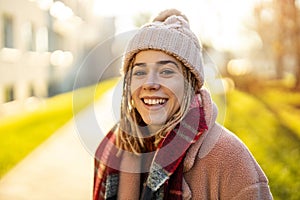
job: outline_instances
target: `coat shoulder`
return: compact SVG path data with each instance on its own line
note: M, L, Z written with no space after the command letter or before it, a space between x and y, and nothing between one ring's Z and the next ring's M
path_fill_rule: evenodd
M195 159L194 165L191 168L185 175L187 182L190 186L194 197L204 198L209 196L213 199L222 197L232 199L239 197L242 199L251 196L254 200L256 195L264 197L260 199L271 199L271 195L268 184L267 178L258 163L245 144L233 133L220 125L216 124L207 135L204 140Z

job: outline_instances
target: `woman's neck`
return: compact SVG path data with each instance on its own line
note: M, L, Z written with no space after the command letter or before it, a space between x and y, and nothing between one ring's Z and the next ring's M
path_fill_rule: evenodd
M153 135L157 134L158 130L163 126L159 125L148 125L148 129L150 137L151 136L155 136Z

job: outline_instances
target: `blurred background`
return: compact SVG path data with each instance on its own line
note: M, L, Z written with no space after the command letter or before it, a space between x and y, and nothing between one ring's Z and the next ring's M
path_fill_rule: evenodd
M126 1L116 0L0 0L0 142L1 146L0 161L0 178L41 143L72 118L72 89L80 91L81 100L78 110L85 108L91 102L83 97L97 84L105 83L97 92L99 98L105 90L114 84L106 81L119 76L120 61L107 68L107 62L119 57L124 45L111 45L112 37L134 30L147 22L159 12L167 8L177 8L188 16L191 28L201 40L206 53L212 62L213 70L206 69L205 74L209 83L210 77L222 84L221 92L225 97L225 113L221 123L234 132L245 142L268 176L274 199L300 199L300 84L300 0L185 0L163 0L130 0ZM84 62L93 49L98 56L86 67L82 68ZM218 90L210 83L211 90Z

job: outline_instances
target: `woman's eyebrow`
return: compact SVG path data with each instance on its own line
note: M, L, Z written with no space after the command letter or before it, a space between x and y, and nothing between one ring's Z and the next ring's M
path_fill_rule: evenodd
M146 67L148 65L145 63L135 63L134 62L133 67L139 66L142 67Z
M155 62L155 64L161 66L161 65L165 65L170 63L176 65L174 66L179 67L177 63L171 60L163 60ZM133 66L134 68L135 66L146 67L147 65L147 63L141 62L137 62L139 63L134 63Z
M174 66L179 67L177 63L171 60L164 60L156 62L158 65L165 65L170 63L176 65Z

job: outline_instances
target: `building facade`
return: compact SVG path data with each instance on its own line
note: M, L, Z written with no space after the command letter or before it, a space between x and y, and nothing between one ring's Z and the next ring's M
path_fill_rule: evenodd
M79 63L82 58L84 53L94 45L95 45L101 36L100 19L95 19L92 12L93 1L89 0L66 0L62 1L44 0L0 0L0 105L16 101L24 101L30 97L44 98L49 96L49 89L52 83L58 84L64 80L67 75L72 69L76 63ZM113 19L110 25L104 28L113 30Z

